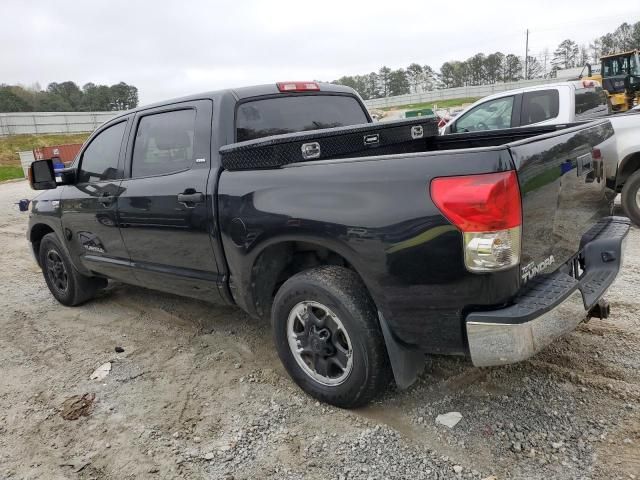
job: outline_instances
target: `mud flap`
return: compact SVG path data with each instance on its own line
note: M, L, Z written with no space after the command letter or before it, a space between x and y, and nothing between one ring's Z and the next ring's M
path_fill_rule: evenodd
M378 312L379 319L384 338L387 351L390 360L395 381L398 388L405 389L411 386L416 380L418 376L424 369L426 361L424 352L408 348L400 343L394 338L382 313Z

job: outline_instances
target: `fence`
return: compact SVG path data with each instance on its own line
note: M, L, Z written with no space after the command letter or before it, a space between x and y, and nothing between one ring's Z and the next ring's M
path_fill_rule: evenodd
M436 102L439 100L474 97L483 97L495 93L514 89L557 82L560 80L555 79L542 79L524 80L516 82L500 83L490 85L470 86L432 91L416 94L412 94L390 97L366 100L365 104L368 108L372 109L423 103L430 102Z
M99 126L121 112L26 112L24 113L0 113L0 136L14 135L19 134L37 134L74 133L91 132Z

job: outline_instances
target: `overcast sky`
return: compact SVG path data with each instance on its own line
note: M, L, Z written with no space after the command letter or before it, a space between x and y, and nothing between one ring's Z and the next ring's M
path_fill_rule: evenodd
M530 29L530 52L537 54L547 47L552 51L565 37L586 44L595 37L614 30L623 21L634 22L640 20L640 9L632 10L634 2L620 4L620 9L606 9L602 0L544 1L441 0L436 2L391 0L384 1L324 0L263 1L239 0L226 2L215 1L58 0L54 1L0 0L3 21L0 30L0 83L29 85L38 82L44 87L50 82L72 80L81 85L89 82L111 84L123 81L138 86L141 104L182 95L221 88L289 80L321 79L329 81L347 74L361 74L376 70L383 64L393 68L404 67L413 61L437 68L446 60L465 59L476 53L499 51L524 55L526 28Z

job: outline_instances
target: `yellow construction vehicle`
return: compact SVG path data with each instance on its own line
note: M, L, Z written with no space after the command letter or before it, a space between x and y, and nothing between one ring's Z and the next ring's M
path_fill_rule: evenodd
M595 71L590 64L587 64L587 76L582 78L589 80L594 80L600 82L608 95L614 112L623 112L632 108L640 103L640 50L635 50L603 56L600 58L600 72Z

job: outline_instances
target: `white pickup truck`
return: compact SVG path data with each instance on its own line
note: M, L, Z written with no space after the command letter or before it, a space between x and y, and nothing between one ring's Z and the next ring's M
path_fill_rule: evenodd
M636 225L640 225L640 112L636 109L624 114L612 115L606 93L598 82L585 80L554 83L501 92L481 99L465 109L451 122L441 129L440 134L451 134L536 126L567 124L598 119L607 115L616 133L613 140L600 148L602 156L616 155L618 168L614 178L616 191L621 192L621 201L625 212Z

